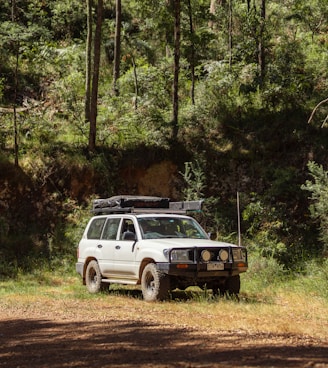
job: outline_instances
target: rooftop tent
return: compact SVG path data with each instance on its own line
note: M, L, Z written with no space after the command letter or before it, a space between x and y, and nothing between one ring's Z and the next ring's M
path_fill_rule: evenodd
M105 199L95 199L93 202L92 212L99 214L102 213L111 213L134 212L151 212L184 213L187 211L197 211L201 210L202 200L196 201L192 201L170 202L169 198L146 196L136 196L123 195L119 196L115 196Z

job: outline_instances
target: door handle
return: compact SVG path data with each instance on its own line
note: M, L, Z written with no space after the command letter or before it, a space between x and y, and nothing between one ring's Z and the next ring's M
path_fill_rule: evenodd
M116 244L115 249L120 249L122 247L118 245L117 246Z
M100 244L96 246L99 248L101 248L104 247Z

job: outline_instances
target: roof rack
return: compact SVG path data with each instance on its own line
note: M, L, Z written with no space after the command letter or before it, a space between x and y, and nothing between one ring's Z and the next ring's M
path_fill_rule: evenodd
M161 213L180 214L184 214L190 211L201 211L201 208L203 200L191 201L170 202L169 198L146 196L132 196L128 195L124 196L116 196L105 199L97 199L93 200L93 204L91 212L98 215L101 214L128 213Z

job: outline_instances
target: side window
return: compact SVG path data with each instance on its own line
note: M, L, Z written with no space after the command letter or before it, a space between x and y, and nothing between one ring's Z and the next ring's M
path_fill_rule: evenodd
M102 237L102 239L109 240L115 240L116 238L119 225L120 221L120 218L108 218L106 223Z
M132 220L130 219L123 219L122 229L121 232L120 236L120 240L133 240L135 237L135 228Z
M87 238L90 239L100 239L101 234L106 218L97 218L93 220L90 226L87 234Z

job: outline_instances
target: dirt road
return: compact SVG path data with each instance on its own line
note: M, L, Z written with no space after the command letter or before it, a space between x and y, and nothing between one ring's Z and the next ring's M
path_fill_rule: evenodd
M180 320L179 311L174 311L174 306L168 310L160 304L153 305L127 298L113 303L114 299L88 300L61 299L51 298L32 299L17 303L0 301L0 368L16 368L109 367L113 368L138 367L179 367L183 368L218 367L312 367L320 368L328 367L328 344L325 339L285 333L254 332L236 328L231 329L222 317L220 321L213 320L213 325L203 326L188 322L185 317ZM188 318L193 319L192 313Z

